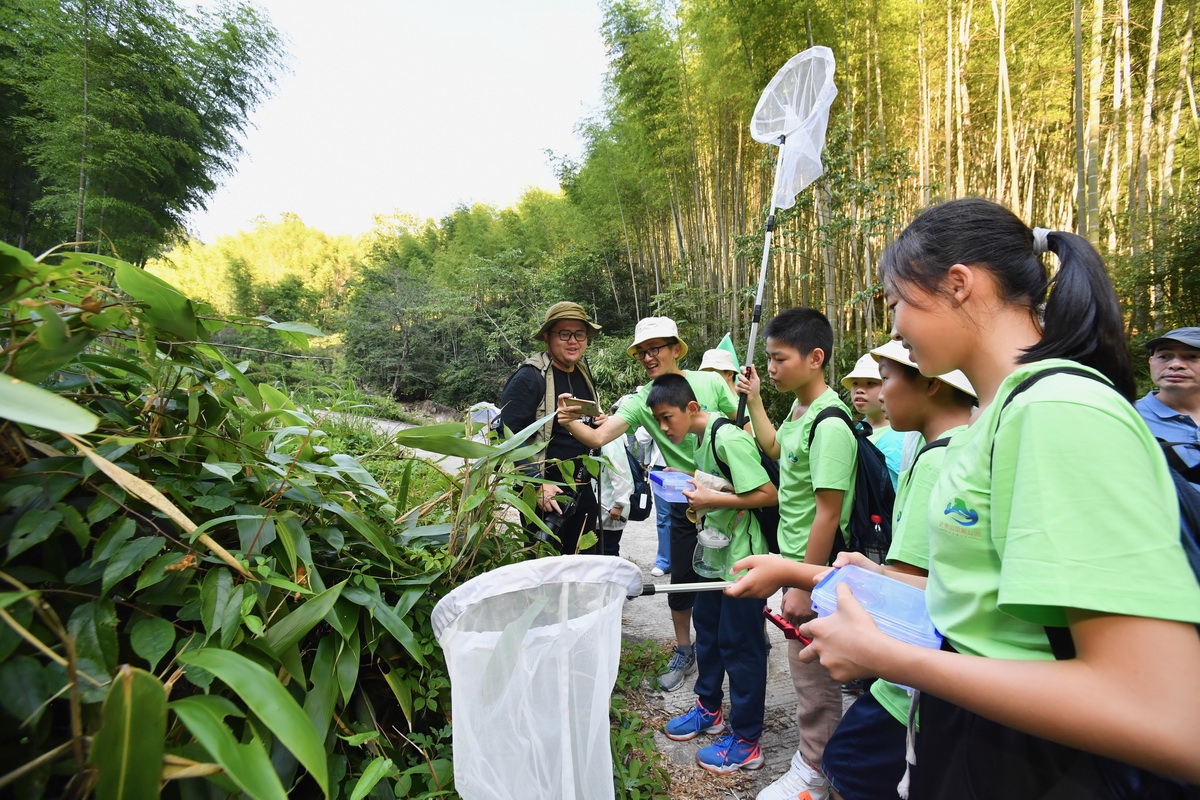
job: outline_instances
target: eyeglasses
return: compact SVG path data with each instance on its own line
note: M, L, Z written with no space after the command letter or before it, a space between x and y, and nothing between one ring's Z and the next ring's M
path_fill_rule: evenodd
M659 352L670 345L664 344L663 345L653 346L642 349L635 349L634 356L637 360L643 360L648 357L653 358L657 357Z
M572 340L583 342L587 340L587 333L586 329L572 330L558 330L553 332L561 342L568 342Z

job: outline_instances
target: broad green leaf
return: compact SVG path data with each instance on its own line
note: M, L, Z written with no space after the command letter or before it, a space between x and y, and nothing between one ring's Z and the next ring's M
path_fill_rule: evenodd
M102 709L101 726L94 737L88 760L97 767L98 775L95 791L96 800L140 800L159 796L166 725L166 694L163 685L150 673L124 665L118 671Z
M201 589L201 620L204 625L209 638L222 631L220 639L222 646L227 646L237 629L240 618L240 608L242 596L242 586L234 586L232 574L228 570L217 568L209 570Z
M189 340L196 339L199 333L192 302L167 282L145 271L124 262L117 262L114 268L117 283L121 290L143 304L146 317L157 329L168 332L181 339Z
M8 558L10 559L30 548L48 539L63 519L61 512L50 510L32 509L23 514L11 531L8 546Z
M362 800L367 797L378 782L386 776L393 768L393 762L386 757L378 756L370 762L351 792L350 800Z
M232 482L234 478L242 474L243 467L240 464L228 462L204 462L201 466L205 469Z
M85 603L75 607L68 621L68 631L74 640L78 670L91 676L93 680L81 679L78 684L84 703L101 702L107 694L107 685L116 667L118 644L116 633L117 619L114 603L110 600L102 599Z
M301 606L290 613L279 622L269 626L265 638L269 647L277 653L297 643L319 622L328 614L345 586L344 581L305 601Z
M347 510L336 502L321 503L321 507L336 514L348 523L357 531L378 551L390 561L397 563L401 561L400 555L395 546L385 533L372 523L358 514Z
M262 520L264 516L261 512L254 514L239 514L223 516L207 520L196 527L193 535L197 536L227 522L245 520Z
M0 417L57 432L77 434L86 434L95 430L99 422L97 416L67 399L34 385L8 375L1 375L0 380Z
M4 687L0 694L0 705L21 723L38 721L46 710L50 697L60 688L36 659L26 655L17 655L0 664L0 686Z
M140 570L147 560L158 553L165 544L164 540L156 536L137 538L123 544L116 554L107 564L104 571L102 583L102 594L107 594L112 587L125 578Z
M70 531L81 549L85 548L90 538L91 532L79 511L75 507L62 503L56 503L54 507L63 517L62 522L63 527Z
M357 484L378 497L384 500L390 499L386 491L382 488L374 477L354 458L346 454L335 454L329 457L338 466L341 473L353 479Z
M256 737L245 743L239 743L224 723L220 712L203 695L181 699L171 703L170 708L241 790L256 800L287 800L287 795L261 741ZM192 656L204 651L188 654Z
M254 409L262 408L262 399L255 385L245 376L241 370L224 356L218 348L201 345L197 350L208 355L218 361L224 369L225 375L234 382L245 398L251 402Z
M450 435L427 435L413 432L426 430L421 428L413 428L394 434L398 444L415 449L428 451L434 453L470 459L483 458L496 455L496 448L466 439Z
M130 629L130 644L135 653L147 661L151 670L156 669L159 662L166 653L170 651L176 636L174 625L166 619L159 617L140 618Z
M180 662L198 666L214 674L230 687L311 774L321 789L325 797L329 796L326 758L322 741L305 713L275 676L254 662L231 651L211 648L180 654Z

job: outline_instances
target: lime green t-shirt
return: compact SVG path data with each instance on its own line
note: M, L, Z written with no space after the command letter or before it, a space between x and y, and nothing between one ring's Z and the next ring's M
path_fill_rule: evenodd
M729 479L738 495L758 488L769 482L770 478L761 463L757 445L752 436L732 424L722 426L716 436L716 450L729 469ZM749 509L721 508L705 514L705 524L731 537L732 549L730 563L753 554L764 554L768 552L756 515ZM720 417L716 415L711 415L703 437L699 438L694 453L694 461L697 469L716 476L725 477L713 456L711 442L713 427Z
M900 476L892 523L892 542L886 557L887 562L899 561L927 570L929 566L929 545L928 504L930 494L938 478L947 447L937 447L926 451L913 465ZM871 684L871 692L883 707L899 722L906 725L910 699L909 691L882 679ZM951 428L938 438L948 438L967 429L965 425Z
M1060 374L1048 377L1017 396L999 416L1004 400L1024 377L1052 367L1080 365L1059 358L1022 366L1002 382L994 400L971 426L951 439L928 504L931 570L925 599L936 627L957 650L974 655L1031 660L1053 660L1043 625L1064 625L1066 608L1200 623L1200 590L1180 544L1178 501L1162 453L1137 411L1109 387L1089 378Z
M681 444L674 444L664 435L645 402L651 388L651 382L646 382L637 394L625 401L617 411L617 416L627 423L631 433L641 426L648 431L657 444L668 466L690 472L694 471L693 453L696 446L695 434L688 433ZM719 373L684 370L683 374L696 396L701 410L728 415L736 413L737 405L732 392Z
M780 447L780 479L779 494L780 516L779 541L781 555L797 561L804 560L811 528L816 516L815 491L819 489L844 490L844 494L840 525L845 536L853 502L853 489L857 458L857 445L854 434L841 419L826 419L817 427L810 454L808 439L813 420L826 407L837 407L850 413L833 389L829 388L814 401L799 419L792 419L792 411L776 433Z

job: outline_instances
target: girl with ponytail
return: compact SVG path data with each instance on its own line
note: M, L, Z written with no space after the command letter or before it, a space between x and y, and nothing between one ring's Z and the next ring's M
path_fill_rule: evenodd
M1161 451L1131 404L1135 388L1117 298L1098 254L1086 240L1074 234L1029 228L1006 208L984 199L962 199L937 205L920 214L884 253L879 271L894 318L893 333L925 376L962 369L978 393L979 412L969 427L951 439L927 509L931 561L925 603L946 644L941 652L909 645L881 633L844 585L839 587L838 612L801 628L814 641L801 658L820 661L838 681L874 675L919 690L920 724L909 796L916 799L1013 798L1200 797L1200 746L1200 589L1180 545L1178 501ZM1049 277L1041 255L1048 251L1058 258L1058 271ZM881 570L863 559L844 554L837 561ZM1027 377L1050 370L1055 371L1022 386Z

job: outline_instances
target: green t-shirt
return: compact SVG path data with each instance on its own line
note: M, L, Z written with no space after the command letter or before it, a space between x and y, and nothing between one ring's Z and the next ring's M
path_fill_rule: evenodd
M729 469L729 478L737 495L759 488L771 480L762 466L757 445L752 436L732 424L722 426L716 436L716 450ZM749 509L720 508L705 514L705 524L730 536L732 549L730 563L753 554L764 554L768 552L766 542L761 532L756 515ZM694 454L694 462L698 470L720 477L726 477L713 457L710 437L719 416L712 414L703 437L698 440Z
M937 447L927 451L907 470L900 476L892 523L892 542L886 557L887 562L900 561L927 570L929 566L929 543L928 506L929 497L940 473L947 447ZM910 699L909 691L884 680L878 680L871 684L871 692L884 708L899 722L906 725ZM947 438L966 430L966 426L957 426L946 431L938 438Z
M1200 623L1200 590L1180 544L1178 501L1162 453L1137 411L1110 388L1093 379L1061 374L1048 377L1016 397L997 419L1004 400L1024 377L1051 367L1080 365L1059 358L1022 366L1002 383L994 400L969 427L951 440L928 504L931 566L926 599L935 626L957 650L974 655L1031 660L1053 659L1043 625L1064 625L1066 608Z
M694 471L693 453L696 447L696 436L689 432L681 444L674 444L664 435L645 402L652 385L648 381L637 394L625 401L617 411L617 416L628 424L631 433L639 427L645 428L657 444L667 465L674 468L690 472ZM692 388L701 410L728 415L736 413L737 405L732 392L719 373L684 370L683 374Z
M844 494L840 526L844 536L847 529L853 500L853 489L857 458L857 445L854 434L841 419L826 419L817 428L810 453L808 443L812 421L826 407L837 407L850 413L833 389L829 388L813 402L799 419L792 419L792 411L777 431L777 440L781 448L779 497L780 515L779 542L781 555L797 561L804 561L811 527L816 517L815 491L819 489L844 490Z

